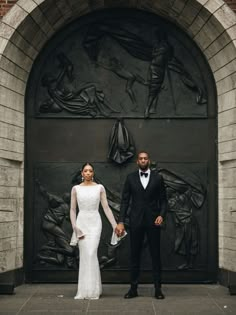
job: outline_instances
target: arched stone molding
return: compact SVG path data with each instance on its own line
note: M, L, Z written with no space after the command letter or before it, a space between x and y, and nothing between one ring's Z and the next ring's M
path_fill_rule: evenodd
M236 185L236 172L232 171L236 165L236 56L236 16L223 0L119 0L115 1L109 0L55 0L19 0L3 18L0 24L0 149L0 164L4 168L14 169L18 177L18 182L13 184L11 177L2 181L3 190L2 194L7 191L7 186L13 185L17 192L16 202L23 210L23 182L24 140L24 95L29 74L34 61L42 48L53 35L67 24L81 16L97 10L126 7L149 11L161 16L174 23L190 36L200 48L208 61L215 79L218 98L218 120L219 200L219 237L220 267L236 272L236 250L231 239L236 238L232 225L236 220L236 213L230 211L234 209L236 195L233 189ZM22 233L23 220L17 208L14 222L19 220L18 234L21 240L16 246L17 257L15 266L11 265L10 270L22 266ZM231 173L231 180L226 178Z

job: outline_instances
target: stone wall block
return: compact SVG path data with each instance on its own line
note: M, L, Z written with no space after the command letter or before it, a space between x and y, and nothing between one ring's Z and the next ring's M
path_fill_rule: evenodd
M224 2L221 0L210 0L206 2L204 6L209 12L213 13L219 9L219 8L223 6Z
M19 153L14 151L7 151L5 150L0 148L0 158L4 158L7 159L21 162L23 161L24 157L23 153Z
M37 46L37 41L34 46L35 37L34 40L34 41L29 38L28 37L26 41L25 39L19 32L15 32L11 39L11 42L22 51L29 56L32 60L36 58L39 52L39 50L40 46ZM37 35L35 34L36 37L39 36L37 32ZM32 30L33 32L35 31L33 30Z
M2 37L0 37L0 55L2 55L8 44L9 43L8 40Z
M18 225L18 229L17 231L18 235L23 235L24 231L24 208L23 210L24 203L24 199L22 198L17 198L16 204L17 208L17 215Z
M9 26L9 25L2 22L0 22L0 37L2 37L6 39L10 39L13 34L14 34L15 30L12 26Z
M73 14L73 19L74 19L90 12L90 8L89 1L87 0L80 0L80 4L78 7L78 3L77 0L71 0L68 2L72 10ZM109 4L104 0L105 7L109 7ZM113 1L112 1L113 3L115 2Z
M52 26L47 19L43 13L38 6L31 14L32 19L38 24L42 31L45 35L48 39L49 38L54 34L54 30Z
M12 43L10 42L8 42L8 44L3 53L3 55L17 65L25 70L25 71L30 72L33 61L33 59L32 59L20 49Z
M16 249L15 264L15 268L21 268L23 265L23 246L22 248L18 248Z
M12 187L13 186L17 187L19 178L19 171L13 168L9 168L2 166L0 166L0 185L3 186L7 187L10 186ZM16 199L16 196L15 197Z
M8 212L12 212L16 210L16 199L10 199L4 198L0 198L0 213L1 211Z
M232 14L232 10L228 7L229 6L225 4L219 8L215 13L215 16L220 22L225 29L227 29L235 25L236 25L236 14Z
M236 272L236 252L231 250L225 249L224 247L224 249L220 251L220 262L219 260L220 266L218 267L222 268L235 272Z
M218 123L219 127L227 126L228 125L235 124L236 122L236 108L232 108L234 109L231 109L227 111L220 113L218 117L219 119L218 118Z
M210 44L204 52L204 53L208 59L209 59L215 55L227 45L231 42L231 38L230 37L226 31L224 31L217 39Z
M219 236L218 239L218 245L221 250L223 247L223 243L224 245L223 240L224 239L223 236Z
M220 206L219 207L219 221L225 221L232 222L236 223L236 210L234 204L236 203L236 199L220 199L219 202Z
M16 220L16 211L13 212L3 211L0 208L0 222L12 222Z
M16 29L18 28L18 27L21 23L27 16L27 12L20 7L16 4L15 4L7 14L3 17L3 21L4 23L9 25Z
M24 96L17 93L5 87L1 86L0 87L0 105L4 105L6 107L13 109L18 112L24 113Z
M0 186L0 198L15 198L17 190L16 187ZM0 221L1 223L1 219Z
M63 20L62 14L58 8L52 1L44 1L39 7L43 14L49 22L52 27L54 30L54 31L60 27L63 23L64 19ZM77 2L77 8L80 7ZM69 6L70 4L71 0L68 4Z
M16 244L17 248L23 249L24 242L23 235L22 233L22 235L18 235L16 239Z
M198 15L190 26L188 30L188 32L189 32L194 35L198 34L199 32L207 21L208 21L211 15L211 13L209 11L205 10L202 8L199 13Z
M0 144L0 158L3 158L8 160L22 162L24 158L24 152L23 154L24 149L24 145L22 142L22 144L18 142L10 141L6 139L1 139Z
M218 146L219 153L225 153L232 152L236 152L236 140L229 140L231 141L220 142Z
M219 95L220 95L227 92L232 90L236 88L236 73L234 73L229 76L217 82L217 88Z
M236 238L232 238L223 236L220 236L219 239L220 245L221 243L221 248L224 248L228 250L236 251Z
M24 131L22 127L14 126L15 125L10 125L1 121L0 122L0 132L1 138L5 138L10 139L16 141L24 142Z
M228 44L214 56L208 60L213 72L215 72L219 69L226 65L233 60L235 60L235 46L233 42L231 42Z
M66 21L70 20L72 15L73 15L73 13L71 8L65 0L60 0L55 3L62 16L62 18ZM91 2L90 3L91 5Z
M0 252L5 251L11 249L15 249L16 247L17 238L15 237L10 237L6 238L0 239Z
M22 164L24 163L20 163L16 161L13 161L5 159L0 158L0 166L8 167L10 168L21 169L21 164Z
M25 11L29 13L30 13L37 7L37 3L35 1L31 0L18 0L17 3L17 5L23 9Z
M21 94L24 94L25 88L25 82L19 79L7 72L2 69L0 69L0 85L2 85L10 88L13 84L14 86L16 91Z
M236 107L236 90L231 90L219 96L218 97L218 111L219 113L226 110Z
M218 22L214 16L211 16L207 22L206 22L202 28L196 35L194 38L195 42L196 41L203 51L213 42L214 42L216 38L220 36L224 31L223 27L220 26Z
M15 111L12 109L4 106L0 106L0 121L11 124L15 126L22 127L23 129L24 125L24 117L23 113Z
M19 169L19 175L18 190L18 197L23 198L23 189L22 189L24 186L24 169L22 168L23 169Z
M225 153L219 154L219 161L222 163L230 162L236 160L236 152L229 152Z
M11 237L15 237L16 236L17 226L17 221L12 221L14 222L0 222L0 239Z
M229 238L233 236L235 232L236 227L236 223L232 222L219 222L219 230L222 232L219 232L219 235L226 237L230 237ZM222 225L222 229L221 227Z
M228 125L230 126L226 126L219 128L218 141L220 142L232 140L236 139L236 130L235 125Z
M236 169L232 168L234 169L223 169L221 170L219 175L220 183L219 187L223 187L228 188L236 187Z
M31 48L30 46L31 46L35 49L36 54L33 59L35 59L38 53L44 45L45 43L48 39L47 35L42 31L39 25L35 22L31 16L28 16L26 20L19 26L18 31L21 35L23 38L27 39L27 41L30 45L24 53L28 54L27 50ZM20 48L22 47L22 51L24 51L23 45L21 45Z
M223 248L219 248L219 268L223 268L224 262L223 260L224 252Z
M15 269L15 249L10 249L12 250L8 250L0 252L0 272L6 272L6 271Z
M197 2L190 1L188 2L187 2L183 10L177 19L180 25L184 26L187 28L192 24L194 20L198 15L202 7L202 5Z
M0 139L0 149L3 150L11 152L20 153L18 154L23 154L24 152L24 143L18 142L12 140L1 138Z
M175 0L174 2L173 0L171 4L170 2L173 11L177 12L178 14L179 15L180 15L182 11L183 11L186 4L186 1L184 0Z
M228 35L229 35L232 40L235 40L236 38L236 24L234 25L228 29L226 31Z
M236 191L235 187L223 187L219 186L219 198L224 198L228 199L229 198L236 199Z
M0 68L6 71L16 77L25 82L27 81L29 74L29 73L25 71L25 70L21 68L10 60L5 57L6 56L1 56L0 64Z
M235 72L236 72L236 59L233 60L215 72L214 75L216 82L217 82L227 77Z

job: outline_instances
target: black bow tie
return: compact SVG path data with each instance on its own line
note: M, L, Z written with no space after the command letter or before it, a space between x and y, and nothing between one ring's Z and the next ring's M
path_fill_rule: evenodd
M148 177L148 173L142 172L140 172L141 176L143 176Z

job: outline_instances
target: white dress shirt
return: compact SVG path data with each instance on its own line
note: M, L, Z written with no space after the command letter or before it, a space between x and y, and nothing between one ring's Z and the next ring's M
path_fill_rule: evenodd
M140 180L145 190L147 186L150 178L150 169L149 169L146 171L145 172L140 169L139 170L139 174ZM141 172L148 174L147 178L146 176L141 176Z

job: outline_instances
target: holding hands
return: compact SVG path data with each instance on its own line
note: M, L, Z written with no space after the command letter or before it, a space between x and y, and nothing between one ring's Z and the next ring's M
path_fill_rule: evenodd
M115 229L115 232L118 237L119 237L123 236L125 232L125 228L123 223L118 223Z
M162 224L163 222L163 217L162 216L158 216L155 221L155 225L159 225L158 226Z

